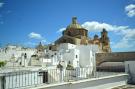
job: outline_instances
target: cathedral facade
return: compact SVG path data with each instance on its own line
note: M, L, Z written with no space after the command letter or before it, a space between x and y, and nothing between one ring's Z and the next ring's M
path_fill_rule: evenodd
M77 18L75 17L72 18L72 22L71 24L67 26L66 31L65 29L62 33L62 37L61 37L57 40L55 42L56 45L58 45L62 43L69 43L77 45L86 45L93 44L98 45L99 48L101 52L103 52L107 53L111 52L110 43L110 41L108 35L108 31L107 33L106 29L103 28L103 31L101 32L101 36L99 39L98 35L95 35L93 39L90 39L88 36L88 30L84 28L77 22Z

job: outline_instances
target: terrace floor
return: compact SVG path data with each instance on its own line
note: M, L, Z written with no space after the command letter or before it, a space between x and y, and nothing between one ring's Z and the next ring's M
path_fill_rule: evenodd
M115 87L117 88L111 88L114 89L135 89L135 85L122 85L124 86Z

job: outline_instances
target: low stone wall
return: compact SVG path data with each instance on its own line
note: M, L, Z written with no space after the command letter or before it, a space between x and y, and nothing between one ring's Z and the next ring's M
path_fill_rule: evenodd
M131 60L135 60L135 52L113 52L111 53L97 53L96 56L96 60L97 64L96 62L97 66L104 62L122 62Z

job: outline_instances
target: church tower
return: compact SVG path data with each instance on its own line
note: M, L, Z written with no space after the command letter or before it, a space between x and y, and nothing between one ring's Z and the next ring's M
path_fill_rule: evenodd
M102 29L104 30L101 32L101 39L100 37L101 47L103 48L101 48L103 52L111 52L110 43L110 41L108 35L108 31L107 33L106 29Z

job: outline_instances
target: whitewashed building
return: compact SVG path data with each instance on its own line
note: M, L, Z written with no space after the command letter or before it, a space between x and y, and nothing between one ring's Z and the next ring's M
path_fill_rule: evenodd
M52 63L52 65L58 65L59 62L64 63L62 64L66 66L68 64L69 60L73 66L73 67L77 68L75 67L83 67L94 66L95 62L95 53L98 52L99 52L98 46L96 45L76 45L68 43L62 43L64 44L59 44L61 45L57 46L57 50L54 51L54 50L48 48L46 51L46 58L43 60L50 60L48 61Z
M0 56L0 60L2 61L6 61L7 62L6 66L13 66L11 67L20 66L28 66L28 64L30 61L31 55L33 55L35 53L36 49L29 48L25 48L20 46L10 45L6 46L8 47L2 48L1 47Z

